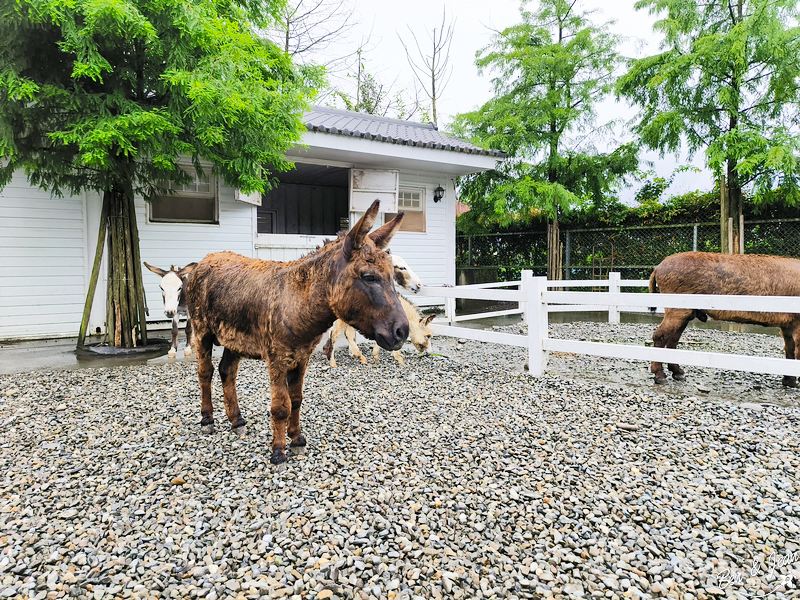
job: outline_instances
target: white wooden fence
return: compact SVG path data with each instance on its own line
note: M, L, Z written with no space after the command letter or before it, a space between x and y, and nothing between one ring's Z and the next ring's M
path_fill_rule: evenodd
M548 338L548 313L553 312L608 310L610 323L619 323L619 312L643 311L652 306L663 311L664 307L712 310L732 310L762 312L800 313L800 297L773 296L660 294L622 293L621 288L647 286L647 280L621 280L619 273L610 273L609 280L586 280L549 281L544 277L534 277L531 271L523 271L521 281L446 287L424 286L419 293L426 296L445 297L448 325L433 323L434 334L528 348L529 373L540 377L546 369L548 352L554 351L617 358L680 364L779 375L800 376L800 361L765 357L593 342ZM522 313L529 333L522 335L454 326L457 321ZM455 298L519 303L519 308L476 315L455 316ZM608 287L609 291L558 291L565 287Z

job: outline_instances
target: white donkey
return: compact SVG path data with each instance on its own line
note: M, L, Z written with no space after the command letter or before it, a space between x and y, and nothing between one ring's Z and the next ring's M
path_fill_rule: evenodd
M162 278L160 284L164 306L165 315L172 319L172 337L171 344L168 354L171 358L177 355L177 341L179 326L179 320L180 316L187 318L185 331L187 340L184 352L185 356L191 355L192 350L191 341L192 333L191 322L188 318L185 298L184 287L186 279L197 263L190 263L181 269L171 266L169 271L144 263L145 267Z
M401 296L401 302L408 318L410 329L410 339L420 353L425 352L430 352L430 344L431 332L429 324L434 315L420 317L413 305ZM332 368L338 367L334 355L335 342L343 332L347 338L351 355L358 359L364 364L368 363L355 342L355 329L341 320L336 320L330 331L330 336L323 349L323 354L329 359L329 363ZM413 272L403 258L387 250L391 257L394 267L395 285L397 289L403 289L417 293L423 284L418 276ZM393 351L393 356L403 366L404 362L398 351ZM373 361L378 362L378 349L373 347Z

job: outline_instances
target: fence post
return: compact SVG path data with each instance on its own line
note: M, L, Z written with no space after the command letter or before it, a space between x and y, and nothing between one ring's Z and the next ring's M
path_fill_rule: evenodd
M453 325L455 320L456 312L456 299L451 297L445 297L445 315L448 325Z
M564 279L569 280L570 278L570 269L569 267L571 263L571 236L569 230L565 232L566 243L565 244L565 254L564 275Z
M698 226L695 222L693 229L693 251L697 251L698 247Z
M611 272L608 274L609 278L609 293L617 293L621 292L621 287L620 283L621 275L619 272ZM618 306L609 304L608 311L608 322L611 324L620 324L620 312Z
M521 286L526 296L525 318L528 329L528 364L530 376L538 377L542 376L547 365L547 353L544 348L544 340L548 335L548 315L547 306L542 300L542 292L547 289L547 277L534 277L531 270L522 270Z

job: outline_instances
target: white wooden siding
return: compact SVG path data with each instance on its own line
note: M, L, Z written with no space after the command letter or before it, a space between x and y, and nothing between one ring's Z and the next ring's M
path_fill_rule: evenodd
M87 260L85 246L85 199L81 196L52 197L50 193L30 186L22 172L18 172L0 194L0 339L30 339L50 337L77 336L85 298Z
M451 196L437 203L433 202L433 190L439 185L445 186L447 182L444 177L440 179L410 176L401 174L399 187L424 187L426 207L426 233L397 232L390 243L391 250L402 257L425 285L438 285L453 284L448 275L448 261L453 262L456 257L448 255L447 240L448 228L454 228L455 223L448 223L446 202L456 202ZM423 305L443 304L443 299L417 296L409 293L403 295L416 304Z
M254 212L257 208L250 204L234 200L234 189L221 184L219 204L219 225L181 223L149 223L147 217L147 207L143 199L137 199L136 206L142 260L152 265L167 269L172 265L182 267L191 262L198 262L209 253L226 250L254 257L255 224ZM148 321L164 321L163 302L159 286L160 278L143 267L146 299L149 310Z

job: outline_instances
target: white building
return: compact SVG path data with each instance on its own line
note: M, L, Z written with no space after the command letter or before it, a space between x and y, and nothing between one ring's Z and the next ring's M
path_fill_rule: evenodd
M162 268L197 261L210 252L228 250L264 259L293 260L322 244L324 239L333 238L338 230L346 229L377 196L385 213L407 211L402 228L390 245L428 285L455 284L455 227L456 205L454 181L457 176L492 168L504 155L443 135L434 126L315 106L304 118L308 129L300 145L288 152L297 169L277 175L282 184L261 198L245 197L213 177L149 203L137 197L136 206L142 260ZM101 197L95 193L59 198L30 185L20 172L0 193L0 340L75 336L78 332L97 242ZM107 267L103 265L90 320L89 333L105 332L105 296ZM145 270L143 276L151 321L164 321L158 277ZM444 190L441 199L435 197L437 188Z

